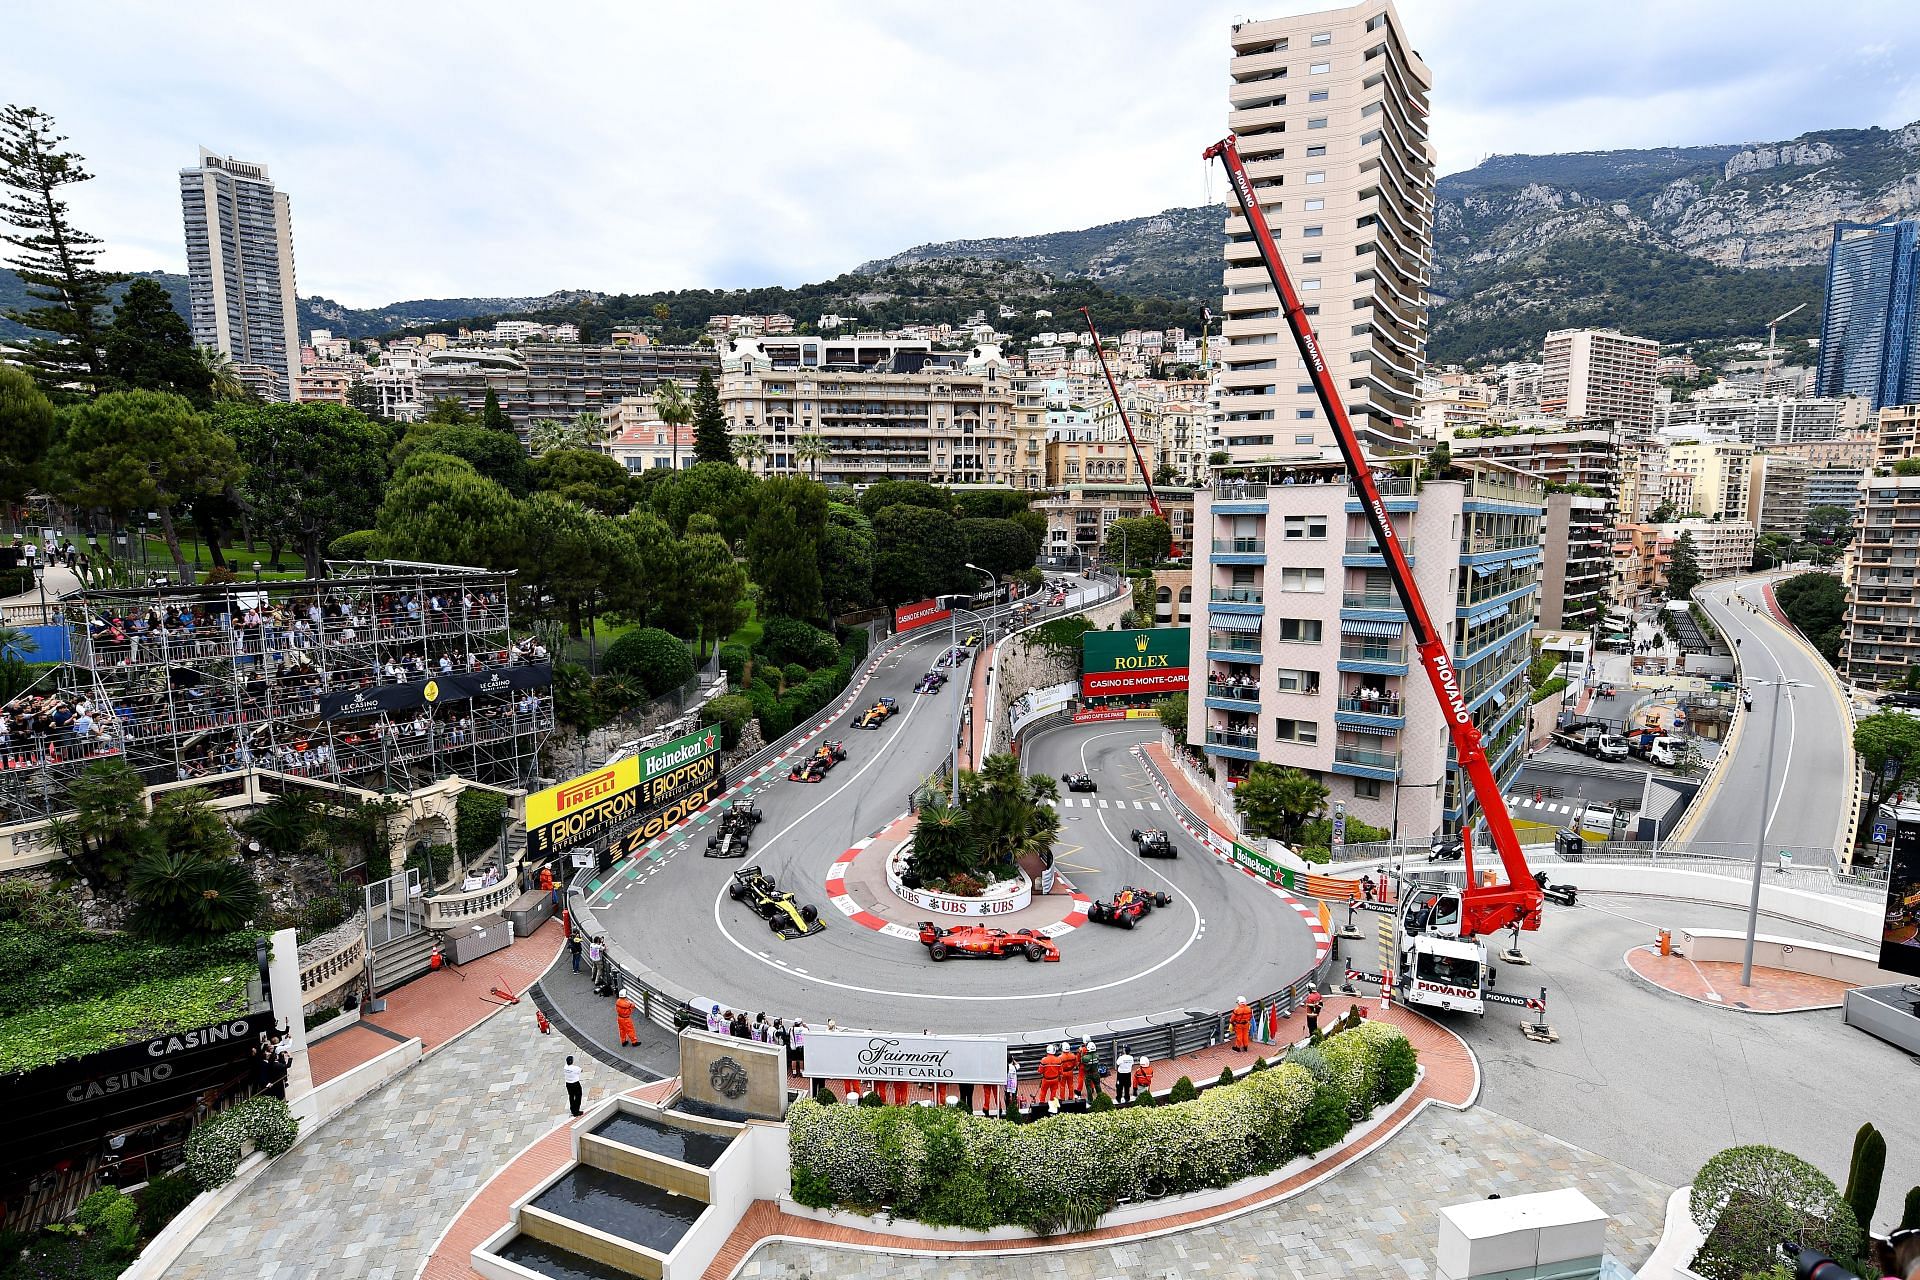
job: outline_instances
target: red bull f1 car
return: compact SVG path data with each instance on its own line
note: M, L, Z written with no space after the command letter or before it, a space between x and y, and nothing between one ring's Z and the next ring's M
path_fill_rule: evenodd
M923 921L918 924L919 939L927 948L930 958L937 962L949 959L1000 959L1022 954L1031 962L1059 962L1062 957L1054 940L1033 930L1007 930L978 925L962 925L948 928L931 921Z
M1092 922L1106 924L1125 929L1132 929L1156 907L1167 907L1173 900L1169 893L1137 887L1127 887L1117 891L1109 901L1091 903L1087 917Z
M846 758L846 752L843 744L836 740L823 743L814 753L795 763L790 770L789 779L797 782L818 783L838 763Z

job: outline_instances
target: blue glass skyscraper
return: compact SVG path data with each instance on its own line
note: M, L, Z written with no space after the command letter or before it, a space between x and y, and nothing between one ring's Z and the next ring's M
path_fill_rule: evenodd
M1888 221L1874 224L1840 223L1834 227L1818 365L1818 395L1827 397L1858 396L1868 398L1876 410L1886 406L1920 403L1920 221Z

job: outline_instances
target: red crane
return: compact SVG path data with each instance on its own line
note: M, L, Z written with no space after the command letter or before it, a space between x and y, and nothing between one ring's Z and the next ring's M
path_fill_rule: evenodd
M1462 895L1461 938L1468 938L1514 928L1538 929L1543 895L1523 855L1505 803L1444 642L1429 615L1385 505L1303 307L1285 269L1234 139L1230 136L1205 150L1204 157L1221 159L1304 362L1310 370L1321 407L1327 415L1366 520L1406 614L1424 670L1441 707L1459 764L1468 776L1507 876L1506 885L1475 885L1470 839L1465 852L1466 887Z
M1171 522L1158 498L1153 482L1106 358L1099 334L1088 307L1081 307L1094 348L1131 448L1132 453L1145 485L1149 505L1154 515L1167 522L1171 531ZM1178 557L1179 549L1177 541L1170 546L1170 555Z

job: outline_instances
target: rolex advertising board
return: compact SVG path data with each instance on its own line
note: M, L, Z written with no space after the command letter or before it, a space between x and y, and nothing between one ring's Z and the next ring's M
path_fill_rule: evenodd
M1085 698L1140 694L1167 695L1186 691L1188 681L1190 628L1157 628L1136 630L1088 631L1082 637L1083 655L1081 691Z

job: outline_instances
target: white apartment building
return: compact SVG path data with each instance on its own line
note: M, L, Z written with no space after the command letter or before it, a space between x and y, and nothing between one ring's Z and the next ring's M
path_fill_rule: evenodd
M1689 519L1653 526L1658 539L1676 541L1684 535L1690 535L1703 578L1708 579L1746 572L1752 565L1756 540L1755 528L1744 520L1711 520Z
M1809 510L1808 489L1814 466L1806 459L1783 454L1763 452L1754 455L1750 460L1748 490L1748 515L1758 534L1786 534L1797 538L1802 535Z
M1659 344L1653 339L1635 337L1608 330L1581 329L1552 331L1545 336L1544 365L1539 384L1539 408L1543 412L1618 424L1632 434L1653 430Z
M250 388L267 400L287 401L300 371L296 288L289 198L275 188L264 165L223 157L201 147L199 165L179 172L188 266L191 328L195 344L215 348L227 355Z
M1425 293L1431 275L1435 169L1427 134L1431 74L1410 43L1392 0L1369 0L1351 7L1233 26L1228 121L1262 208L1362 442L1375 450L1412 451L1428 325ZM1236 211L1227 220L1219 446L1236 462L1322 456L1333 447L1332 433L1283 319L1246 221Z
M1729 441L1703 441L1672 444L1667 451L1667 469L1669 473L1679 473L1691 478L1691 504L1682 506L1682 511L1695 510L1709 519L1744 520L1748 519L1749 479L1754 451L1751 446Z
M1873 421L1870 402L1862 397L1753 399L1743 396L1702 396L1684 402L1659 405L1655 416L1661 430L1674 434L1690 430L1703 436L1734 439L1759 447L1816 442L1844 437L1863 428Z

